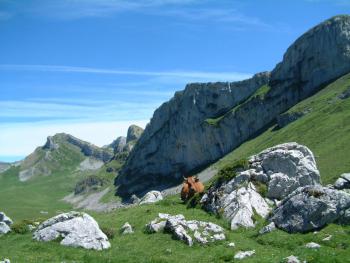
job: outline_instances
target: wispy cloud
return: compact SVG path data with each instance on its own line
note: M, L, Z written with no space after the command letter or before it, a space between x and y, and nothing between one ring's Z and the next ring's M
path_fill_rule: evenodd
M175 18L175 21L189 24L189 22L204 22L202 21L235 24L237 29L241 29L248 26L268 30L273 29L277 26L268 24L257 17L249 16L240 12L239 10L232 8L234 1L228 5L224 3L218 5L216 1L210 0L59 0L61 1L48 0L44 1L40 0L34 0L29 2L25 2L8 3L9 9L12 13L8 12L5 14L10 16L17 14L34 16L39 17L47 17L53 19L71 20L84 18L99 17L109 17L126 12L154 16L166 16Z
M0 118L12 119L16 120L21 119L22 122L29 119L44 120L57 120L94 121L98 120L111 121L122 121L130 119L133 116L137 116L138 119L146 119L151 117L152 113L161 102L153 102L141 103L106 100L82 100L56 99L48 99L44 100L29 100L7 101L0 101Z
M203 79L203 81L210 79L214 81L231 81L240 80L248 78L252 75L247 73L231 72L213 72L191 71L140 71L130 70L108 69L95 68L83 67L61 66L53 65L18 65L0 64L0 70L7 70L30 71L55 72L72 73L80 73L99 74L122 75L148 76L151 77L170 77L199 79Z
M256 17L248 16L242 13L235 9L229 8L185 8L181 9L177 9L167 10L160 13L156 13L159 15L179 17L187 20L198 21L205 21L223 23L228 23L232 24L234 23L243 26L252 26L259 27L265 29L273 29L274 27L267 23Z

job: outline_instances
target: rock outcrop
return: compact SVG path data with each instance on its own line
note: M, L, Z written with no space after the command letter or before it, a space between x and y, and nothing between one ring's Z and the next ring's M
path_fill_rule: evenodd
M350 16L345 15L332 18L311 29L294 42L288 49L283 58L271 73L256 74L253 78L244 81L231 83L188 84L184 91L176 93L172 99L156 110L151 120L128 159L121 173L116 179L119 195L130 195L134 193L143 193L150 189L160 189L166 185L178 183L182 181L182 175L187 174L220 158L263 129L281 114L300 101L308 97L321 89L327 84L350 71Z
M251 169L246 172L253 174L254 179L266 183L268 187L267 194L267 198L280 200L282 199L299 187L303 186L320 184L320 174L317 168L315 159L313 153L305 146L295 143L285 143L267 149L256 155L251 157L249 161Z
M61 214L47 220L40 225L33 235L33 239L40 241L52 241L62 237L60 244L65 246L80 247L87 249L92 249L99 250L108 249L110 246L107 236L101 231L96 221L92 217L85 213L81 213L72 211L72 212Z
M203 196L200 202L205 210L221 215L231 222L231 229L236 229L239 227L255 227L254 216L256 214L264 218L270 213L269 199L264 199L260 194L255 184L259 187L263 186L267 189L265 194L268 198L281 200L298 188L298 187L310 185L319 185L320 181L320 175L312 152L305 146L294 143L285 143L267 149L256 155L250 157L248 161L248 168L245 170L237 171L233 179L225 182L213 184Z
M315 186L307 186L299 188L296 190L283 200L279 207L274 210L270 220L275 223L277 227L290 233L311 231L319 229L330 223L335 223L350 224L350 194L327 187L313 185Z
M142 197L139 203L140 205L147 204L155 203L159 201L163 200L163 196L162 196L161 192L157 191L151 191Z
M110 144L106 146L105 147L105 148L109 148L113 149L114 154L117 154L123 152L123 150L126 144L126 137L122 136L119 137Z
M136 125L131 125L128 129L127 134L126 143L128 143L132 141L137 141L141 136L144 130L140 127Z
M146 230L150 233L154 233L164 231L172 234L175 239L181 240L189 246L191 246L196 242L203 245L212 242L224 240L226 239L223 228L213 223L194 220L185 220L185 217L182 215L177 215L173 216L168 214L162 214L160 213L158 217L146 225Z
M256 214L266 219L271 209L264 199L256 190L255 186L249 182L247 186L241 185L235 185L232 181L227 184L222 185L220 188L209 189L208 193L203 196L201 202L206 210L221 215L230 222L232 231L240 227L255 227L254 216Z
M345 173L341 175L336 181L334 185L335 188L339 190L348 189L350 189L350 173Z

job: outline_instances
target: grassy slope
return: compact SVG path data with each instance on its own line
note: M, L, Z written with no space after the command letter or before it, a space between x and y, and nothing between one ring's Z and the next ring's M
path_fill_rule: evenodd
M81 160L80 156L70 151L66 151L66 159L60 159L61 167L59 170L48 176L39 176L28 181L24 182L19 182L18 177L19 167L13 167L1 174L0 175L0 211L5 211L11 214L11 218L15 220L28 219L33 219L44 216L39 211L47 211L49 216L56 215L57 211L70 210L72 206L60 200L74 191L75 184L80 180L91 175L95 175L104 179L106 186L110 187L109 193L101 199L102 202L108 202L115 199L114 194L113 181L115 176L115 172L109 173L106 172L107 167L111 167L117 170L121 168L121 163L115 160L103 166L97 171L86 171L82 172L75 170ZM96 191L101 191L101 188Z
M204 247L196 246L190 248L178 241L174 240L167 234L162 233L150 235L144 233L143 228L145 224L156 216L158 212L182 213L189 219L196 219L212 221L226 227L228 224L223 220L210 215L199 209L186 209L176 196L167 199L157 204L126 209L104 214L89 213L94 216L101 226L118 229L128 220L135 228L135 234L128 236L117 235L111 242L113 247L106 251L99 252L63 247L56 242L42 243L32 241L30 234L23 235L10 234L0 238L0 256L9 257L14 262L165 262L233 262L233 254L239 250L256 249L256 255L243 261L246 262L280 262L283 258L293 254L308 262L350 262L350 227L331 225L322 230L317 234L288 234L281 231L277 231L261 236L256 235L260 225L256 229L232 231L227 230L228 241ZM248 156L275 144L290 141L296 141L306 145L316 154L318 163L324 183L330 183L342 172L350 171L350 99L344 100L335 100L336 95L340 93L350 85L350 74L329 86L314 96L292 108L291 111L300 111L305 108L312 108L312 112L282 129L274 132L272 127L261 135L242 145L215 165L220 168L233 160ZM26 194L18 192L18 184L8 171L7 176L0 177L0 208L16 219L37 216L38 207L44 207L52 213L57 209L69 210L64 207L59 207L57 202L50 201L48 196L44 201L37 197L30 201L30 196L44 188L49 197L61 188L55 185L47 186L48 182L37 182L36 187L28 190L22 189ZM316 251L304 248L304 244L311 241L321 243L322 248ZM227 242L236 242L236 248L226 247ZM334 235L331 241L321 241L329 234ZM165 250L171 249L170 253Z
M270 127L267 131L255 138L243 144L231 153L226 156L214 165L219 168L223 167L228 163L257 153L276 144L294 141L307 146L312 150L315 155L318 166L320 170L322 179L324 184L333 183L340 174L346 172L350 172L350 99L341 100L336 97L350 86L350 73L330 85L318 93L293 107L288 111L302 111L306 109L311 109L311 112L294 122L279 130L274 130L275 127Z
M144 234L144 224L155 218L158 212L166 212L174 214L183 213L188 219L207 220L225 226L229 225L223 221L198 209L187 209L177 198L173 197L157 204L119 210L115 212L106 214L98 214L90 213L99 223L101 227L108 227L117 230L127 221L134 225L135 234L123 236L118 233L111 241L111 249L100 252L74 248L63 247L57 242L44 243L33 241L30 234L20 235L11 233L0 238L0 255L10 258L12 262L68 262L209 262L234 262L233 255L240 250L256 249L256 255L243 262L278 262L282 259L292 254L296 255L310 262L346 262L350 257L350 242L348 237L350 233L350 227L343 228L332 224L316 234L298 234L290 235L281 231L278 231L258 237L256 232L259 228L247 230L243 229L236 231L226 231L228 240L214 245L188 247L180 241L173 240L169 234L160 233L154 234ZM315 251L304 248L304 244L311 241L317 242L322 245L322 249ZM334 236L330 242L322 241L330 232ZM227 247L228 242L235 242L236 248Z

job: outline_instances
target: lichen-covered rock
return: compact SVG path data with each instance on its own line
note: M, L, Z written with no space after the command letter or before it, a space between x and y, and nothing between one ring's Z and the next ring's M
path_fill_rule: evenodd
M189 84L183 92L177 92L173 98L156 110L150 122L128 159L120 174L116 179L115 183L118 187L118 194L129 196L134 193L141 193L151 189L155 189L181 182L183 174L187 173L217 160L231 151L265 127L278 116L302 100L310 96L332 81L350 72L350 16L346 15L331 18L308 31L293 43L288 49L283 58L282 62L277 65L271 74L267 73L257 75L250 79L241 82L225 83ZM266 84L271 88L263 88L263 94L253 94ZM279 182L285 178L276 178Z
M231 229L236 229L240 227L254 227L255 223L253 218L255 213L264 218L266 218L270 211L270 208L262 196L257 192L253 183L249 182L247 186L240 186L236 185L236 188L231 188L237 178L236 178L226 184L225 184L218 188L211 188L202 198L201 202L206 210L222 215L226 219L230 221Z
M101 231L96 221L92 217L85 213L76 212L72 211L72 212L61 214L47 220L40 225L33 235L33 239L46 242L55 240L59 238L63 238L60 244L65 246L80 247L87 249L92 249L99 250L108 249L110 246L107 236Z
M301 232L306 232L322 228L327 224L339 222L339 223L348 224L350 223L350 194L330 188L314 185L316 186L307 186L299 188L283 200L281 205L274 210L270 220L275 223L277 227L290 233Z
M267 149L256 155L251 157L249 161L253 170L257 174L261 173L260 177L262 178L266 177L268 189L267 193L267 197L271 199L282 199L299 187L303 186L320 184L320 174L317 168L315 159L313 153L305 146L295 143L285 143ZM260 181L259 177L255 178Z
M6 258L2 260L1 259L0 263L11 263L9 259Z
M162 196L161 192L157 191L150 191L141 199L139 204L141 205L145 204L149 204L157 202L163 200L163 196Z
M146 229L148 233L154 233L162 231L168 232L172 234L175 239L181 240L189 246L191 246L196 242L200 244L206 244L210 242L220 241L226 239L223 228L213 223L194 220L185 220L185 218L182 214L173 216L168 214L162 214L160 213L157 218L152 221L146 225Z

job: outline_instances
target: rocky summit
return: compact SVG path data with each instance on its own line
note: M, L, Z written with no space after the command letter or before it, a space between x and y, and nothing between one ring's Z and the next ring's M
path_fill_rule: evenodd
M231 83L227 82L198 84L190 84L181 92L177 92L171 100L165 103L156 110L150 122L129 157L121 173L115 180L119 195L130 195L134 193L141 193L168 185L180 182L183 176L193 172L200 168L217 160L263 129L296 103L312 95L329 83L350 71L350 16L343 15L331 18L308 31L293 43L286 52L281 62L270 72L260 73L247 80Z

